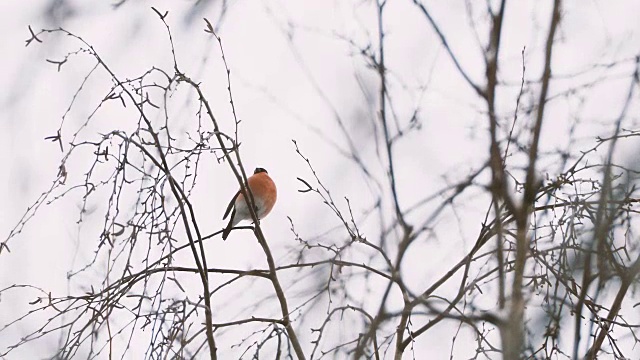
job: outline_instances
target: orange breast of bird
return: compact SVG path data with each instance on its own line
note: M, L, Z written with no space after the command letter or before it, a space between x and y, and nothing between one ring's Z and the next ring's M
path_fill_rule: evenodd
M267 173L258 173L248 178L248 183L254 198L258 211L258 217L263 218L270 213L277 199L277 190L275 184ZM239 194L236 203L244 200L243 194Z

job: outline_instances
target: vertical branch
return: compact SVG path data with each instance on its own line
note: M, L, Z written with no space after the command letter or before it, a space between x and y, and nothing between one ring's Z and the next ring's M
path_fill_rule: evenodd
M499 309L502 310L505 308L506 301L505 290L505 274L504 263L505 265L503 243L504 243L502 215L501 211L502 209L497 201L497 197L495 195L492 202L494 207L494 211L496 222L496 230L497 234L496 239L496 247L498 267L498 284L499 290L498 299ZM512 125L507 141L502 161L502 166L503 172L506 167L506 162L509 152L509 147L513 134L514 129L517 121L520 101L524 90L525 74L525 48L522 51L522 75L520 88L516 103ZM492 139L495 143L495 133L492 133Z
M584 359L591 360L595 360L600 349L621 308L624 299L631 285L640 272L640 256L634 262L630 268L626 269L622 275L622 281L613 303L606 318L602 320L602 322L598 328L598 332L594 343L587 353Z
M485 54L487 86L485 92L485 97L488 109L490 137L490 164L492 172L491 190L496 221L498 247L497 245L499 267L503 265L504 261L502 251L502 237L501 233L503 229L501 207L500 203L503 202L506 208L516 219L517 228L516 235L517 239L526 239L527 214L518 207L508 190L505 178L505 164L500 147L497 133L498 121L496 113L495 102L498 80L497 78L502 25L504 16L506 1L502 0L497 15L489 11L492 19L492 26L490 32L489 44ZM511 304L509 317L505 323L500 326L500 332L503 350L504 359L519 359L524 342L523 319L524 305L520 286L511 289L512 290ZM518 241L517 251L521 250L516 256L516 273L514 277L514 283L522 284L522 273L518 274L518 264L524 271L524 265L526 258L517 255L526 255L526 250L522 241ZM504 291L504 286L502 282L500 290L499 303L500 308L504 308L505 304Z
M255 209L253 197L248 187L242 182L240 182L241 190L246 199L249 199L249 207L254 223L254 233L266 256L269 269L269 276L281 307L282 319L286 330L297 357L302 360L306 358L298 337L291 323L286 296L277 276L277 271L274 260L267 242L261 229ZM180 80L185 82L192 86L198 94L199 100L204 104L207 114L211 121L214 128L214 133L226 160L237 179L244 178L232 160L230 152L225 145L223 137L216 119L209 103L198 84L184 74L180 74ZM241 166L241 170L244 171Z
M586 274L590 274L592 257L592 246L596 246L596 254L600 270L599 277L605 277L605 258L610 252L606 247L606 241L613 217L607 218L606 214L612 190L612 175L613 155L619 136L623 119L625 118L637 85L640 81L640 55L636 60L635 68L625 103L617 120L613 135L608 149L607 160L603 176L603 185L601 190L596 214L594 238L590 249L586 250L586 255L583 284L583 293L586 294L588 290L588 284ZM604 338L608 333L609 325L616 317L628 288L640 270L640 256L629 269L621 269L622 284L607 318L608 322L601 327L594 343L587 353L586 358L590 360L595 358L602 345ZM585 296L581 296L576 306L576 315L574 351L574 357L577 357L580 339L580 324L577 320L581 318Z
M91 48L96 58L110 75L136 105L137 109L148 128L160 158L160 168L166 175L169 180L170 187L173 194L176 197L179 210L188 240L196 263L203 287L203 296L205 304L205 324L207 337L210 353L210 358L213 360L217 359L217 348L213 334L211 306L209 292L208 273L205 266L201 261L195 243L200 242L201 251L203 251L201 238L190 203L183 192L178 182L174 179L162 148L160 140L157 133L153 129L151 122L142 109L136 102L132 94L123 86L121 81L117 77L95 52L96 51ZM191 218L196 229L197 239L192 234L191 225L187 216L187 209L184 208L186 203L190 211ZM203 256L202 260L206 261ZM205 253L201 252L202 256Z
M387 84L384 41L385 36L383 16L386 0L377 0L377 18L379 55L377 59L372 57L380 78L379 101L379 114L384 136L386 152L388 160L388 176L390 184L396 218L402 228L403 234L402 239L398 245L398 251L394 264L390 266L392 277L389 281L381 298L377 314L369 326L368 330L358 341L354 354L354 359L364 356L366 347L370 340L375 338L379 327L388 317L386 306L393 286L397 284L403 295L404 306L402 315L396 331L396 347L395 358L401 357L404 350L403 341L403 336L411 310L411 301L399 275L398 271L408 248L415 237L412 234L412 228L405 220L399 204L393 158L393 140L390 134L387 121ZM374 354L378 355L378 349L374 348Z
M526 176L524 192L524 201L526 206L531 206L534 202L537 189L535 175L535 167L538 155L538 148L544 114L547 98L548 89L551 76L551 60L555 34L558 25L560 21L560 14L561 0L555 0L551 18L551 22L548 35L546 42L545 59L545 63L541 81L542 82L540 96L538 102L538 107L531 145L529 151L528 161L529 163Z
M493 22L490 37L490 42L485 56L487 84L485 95L487 103L489 118L491 145L490 143L490 162L492 173L492 180L491 187L493 208L496 221L496 242L499 277L498 275L499 287L499 306L502 310L505 304L504 275L503 268L504 264L503 245L503 229L501 200L503 200L511 213L515 213L515 206L511 197L506 188L504 172L505 168L505 161L508 149L505 149L505 154L503 159L497 137L497 119L495 105L495 97L497 84L498 58L500 48L501 30L505 6L505 1L502 1L498 15L494 15L490 12Z
M403 215L400 209L397 191L396 179L395 175L392 148L393 144L391 138L387 122L387 111L386 106L387 90L386 67L385 62L384 39L385 35L384 31L383 16L384 8L386 4L386 0L377 0L378 17L377 21L378 31L379 57L377 63L378 74L380 79L379 100L379 114L385 140L385 145L388 161L388 175L392 192L395 212L400 224L406 232L408 228Z
M282 320L295 352L299 360L304 360L305 358L304 352L297 335L293 327L290 317L290 313L286 296L277 275L277 270L273 256L260 227L256 226L254 233L266 256L269 269L269 278L273 286L281 308Z
M506 187L504 168L504 161L501 152L497 134L498 121L496 113L495 103L496 91L498 82L497 77L502 25L505 10L506 0L502 0L499 12L495 15L491 14L492 20L492 26L490 34L490 40L485 58L486 64L486 71L487 85L484 93L488 109L490 137L491 142L490 147L490 165L492 172L492 176L491 191L494 198L494 202L503 201L511 213L517 214L517 207ZM496 220L502 218L496 214Z
M519 359L525 343L524 316L525 302L523 292L524 273L529 245L528 236L528 220L535 200L535 196L538 189L538 182L535 176L539 142L551 73L551 58L554 41L555 33L560 20L560 0L555 0L552 12L550 27L546 43L544 71L542 77L542 83L537 112L528 157L528 165L524 189L524 194L522 204L515 214L516 226L516 245L510 309L506 328L501 329L504 355L507 359Z
M143 113L142 115L142 109L138 106L140 112L152 135L161 159L163 168L167 175L171 189L178 202L184 225L198 266L203 287L203 299L205 303L205 325L211 360L217 359L217 348L213 333L213 324L209 285L209 275L207 269L206 255L201 234L198 227L193 208L185 193L183 191L179 183L171 176L169 167L164 154L157 134L153 129L151 123ZM170 28L166 21L167 12L163 15L156 9L152 7L152 10L158 15L165 26L168 35L172 53L174 66L174 71L178 74L182 74L179 70L175 53L175 48ZM186 204L190 215L190 219L197 237L202 264L200 265L194 239L190 229L189 222L183 202Z
M227 77L228 84L227 88L235 122L235 138L234 147L238 164L239 172L231 158L229 152L225 146L217 121L214 116L209 104L202 93L200 87L191 80L183 76L183 78L197 90L200 100L204 103L208 114L213 124L216 137L220 145L226 159L232 171L238 180L244 198L248 200L248 206L254 225L254 233L266 256L269 269L269 278L272 284L281 308L282 320L297 357L301 360L305 360L305 355L290 318L290 313L286 296L278 278L275 262L269 246L263 233L260 224L256 211L255 201L251 189L245 185L247 182L247 177L239 155L238 142L238 121L231 91L230 70L227 63L222 44L221 39L212 27L208 20L204 19L208 26L206 32L210 33L217 39L222 55Z

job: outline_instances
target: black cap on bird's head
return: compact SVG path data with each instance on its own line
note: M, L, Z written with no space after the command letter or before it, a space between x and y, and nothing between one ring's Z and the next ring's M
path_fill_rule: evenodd
M258 167L254 170L254 174L263 173L268 173L266 169Z

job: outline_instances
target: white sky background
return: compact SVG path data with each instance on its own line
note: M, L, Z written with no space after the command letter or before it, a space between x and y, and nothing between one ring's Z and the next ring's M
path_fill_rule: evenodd
M384 167L377 156L371 123L377 109L367 105L354 73L377 102L378 78L363 66L363 58L339 36L353 39L360 47L376 41L375 9L369 1L232 1L219 31L231 72L233 96L240 120L241 153L248 172L257 166L266 168L278 185L279 201L262 228L281 259L287 246L296 245L286 216L291 216L301 237L312 237L340 224L315 196L298 193L297 176L312 180L306 165L295 152L291 139L295 139L343 210L347 209L342 197L349 197L357 218L372 205L375 184L367 182L353 162L337 153L332 142L347 150L345 139L340 133L329 102L345 122L364 160L387 192ZM400 202L406 208L447 185L459 181L488 158L487 125L483 104L460 76L421 13L409 0L389 0L385 24L387 31L386 56L391 75L390 88L400 123L406 124L414 108L419 105L421 129L410 133L395 149ZM56 26L41 16L48 1L1 1L0 67L5 71L0 80L0 163L0 239L6 236L37 196L51 185L62 157L57 144L42 140L54 133L73 95L93 62L76 56L59 71L44 59L59 59L80 46L60 36L41 36L45 43L24 47L29 25L35 30ZM92 44L116 73L133 78L154 65L171 71L171 56L165 28L150 7L171 12L167 19L173 33L178 61L184 73L201 82L224 129L232 130L232 120L218 44L204 32L203 15L213 21L219 16L219 5L211 6L189 18L192 1L129 1L115 11L107 2L72 1L74 15L60 24ZM11 254L3 253L0 262L0 288L16 283L34 284L61 296L86 284L66 281L66 272L80 267L92 258L101 214L77 227L77 196L41 209L22 235L10 241ZM570 74L589 69L591 65L633 58L640 48L640 1L575 1L566 3L553 56L553 74ZM604 75L610 79L586 91L583 104L572 97L548 103L541 145L544 152L566 147L570 116L583 117L574 135L577 147L591 148L595 135L609 135L627 91L632 61L615 68L590 72L586 76L552 82L550 94ZM500 79L509 85L499 89L498 109L505 114L512 113L521 78L521 52L525 45L526 80L539 79L552 1L511 1L507 6L502 42ZM438 224L434 237L414 245L406 263L420 266L419 270L402 269L416 275L409 284L418 290L427 286L473 245L488 201L479 187L459 209L463 214L448 214ZM428 1L428 5L466 71L477 83L484 84L483 57L468 22L464 1ZM222 214L237 185L227 165L205 158L193 201L205 235L223 228ZM216 239L206 244L210 266L250 268L264 266L260 250L248 234L234 232L226 243ZM69 130L82 123L108 91L103 79L90 82L67 118ZM443 323L442 330L425 335L416 348L416 354L430 354L436 359L448 357L455 323ZM24 313L26 301L32 301L36 293L14 292L0 299L0 328L6 323L8 312ZM126 112L109 105L98 113L95 130L128 120ZM458 345L454 354L464 359L474 354L473 337L463 331L458 341L470 341L468 349ZM194 121L193 114L176 105L174 117L177 130L182 122ZM620 157L633 160L637 143L625 142ZM31 356L56 347L54 341L39 343L42 349L26 348ZM371 219L361 224L364 233L376 233L378 225ZM423 209L408 218L418 223L430 210ZM326 96L326 102L318 95L310 76ZM484 42L487 24L478 28ZM559 170L546 162L542 162L549 172ZM285 31L292 35L293 48L287 41ZM14 331L27 331L28 321ZM335 231L330 235L345 237L344 232ZM8 344L2 338L0 349Z

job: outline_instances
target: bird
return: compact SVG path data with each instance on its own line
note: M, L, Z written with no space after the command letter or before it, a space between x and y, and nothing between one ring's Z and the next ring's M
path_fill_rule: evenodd
M274 182L269 176L267 170L259 167L254 170L254 174L247 179L247 183L253 197L255 206L255 211L259 221L268 215L272 210L277 198L277 190ZM223 221L231 213L229 221L226 227L223 231L222 237L225 241L233 227L243 220L250 220L252 219L248 204L240 189L238 191L231 200L223 216Z

